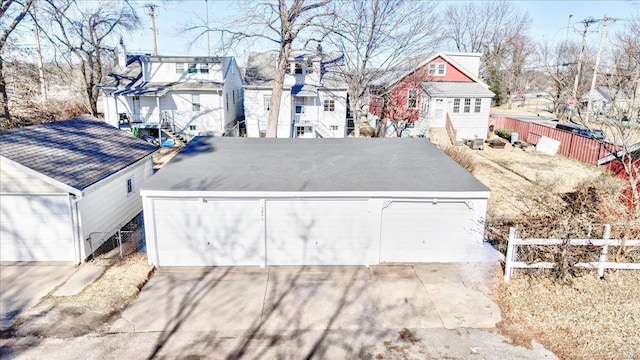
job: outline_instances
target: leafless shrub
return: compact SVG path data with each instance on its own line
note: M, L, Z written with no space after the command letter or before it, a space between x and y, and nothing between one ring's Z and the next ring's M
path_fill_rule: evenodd
M463 148L452 146L447 146L442 149L445 153L469 172L473 173L475 169L475 161L473 155L470 154Z
M486 238L498 251L506 252L509 228L516 227L519 238L545 238L564 239L563 244L556 246L523 246L517 248L516 260L530 263L539 262L554 262L558 265L548 272L558 281L567 283L582 272L573 266L579 262L589 262L598 260L601 248L593 246L569 246L568 239L582 238L589 239L604 238L604 224L611 224L611 238L622 239L640 239L640 224L633 220L633 215L621 200L624 184L617 179L607 175L588 180L578 185L574 192L559 194L554 193L555 183L540 184L532 188L525 203L527 216L515 219L500 217L492 213L488 213ZM640 261L640 255L637 250L624 247L616 247L609 251L614 261Z

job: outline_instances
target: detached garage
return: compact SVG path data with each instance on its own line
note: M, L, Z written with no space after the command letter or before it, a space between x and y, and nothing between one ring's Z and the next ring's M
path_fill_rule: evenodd
M149 262L156 266L298 265L369 265L400 262L442 262L467 261L481 249L489 189L432 144L422 139L262 139L197 137L141 188Z
M0 132L0 262L38 261L79 263L91 255L96 249L125 224L132 220L142 209L141 200L135 189L153 175L152 154L156 151L155 147L92 117L87 116Z

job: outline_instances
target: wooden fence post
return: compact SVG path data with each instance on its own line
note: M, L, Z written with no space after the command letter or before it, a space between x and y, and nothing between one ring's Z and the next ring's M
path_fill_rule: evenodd
M601 280L604 276L605 267L604 264L607 261L608 245L605 244L602 248L601 253L599 258L598 271L598 275ZM610 238L610 233L611 229L610 224L606 224L605 226L603 239L605 240L609 240Z
M514 227L510 227L505 262L505 270L504 279L505 283L508 283L513 272L512 263L514 260L514 250L515 245L514 243L516 239L516 230Z

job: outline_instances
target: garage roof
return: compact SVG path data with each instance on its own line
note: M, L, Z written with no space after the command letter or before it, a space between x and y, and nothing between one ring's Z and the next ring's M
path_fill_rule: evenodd
M89 186L121 170L156 151L156 147L148 143L91 116L81 116L74 118L4 131L0 132L0 155L55 180L79 190L83 190Z
M160 191L306 192L430 192L434 191L453 192L488 191L490 190L435 146L425 139L356 139L352 138L330 139L281 139L245 138L196 137L173 159L143 186L141 190Z

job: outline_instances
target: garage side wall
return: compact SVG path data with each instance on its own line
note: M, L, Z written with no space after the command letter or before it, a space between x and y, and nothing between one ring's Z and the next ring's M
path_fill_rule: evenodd
M126 168L106 179L87 188L84 197L80 199L78 206L80 215L81 241L81 258L85 259L119 229L131 220L142 211L142 203L138 188L153 175L153 165L151 156L148 157ZM133 179L133 193L128 193L127 179Z
M438 262L471 261L482 245L487 198L413 198L319 197L305 194L288 197L224 197L184 192L179 195L168 192L156 195L143 192L145 227L149 264L157 266L300 265L373 265L386 262Z

